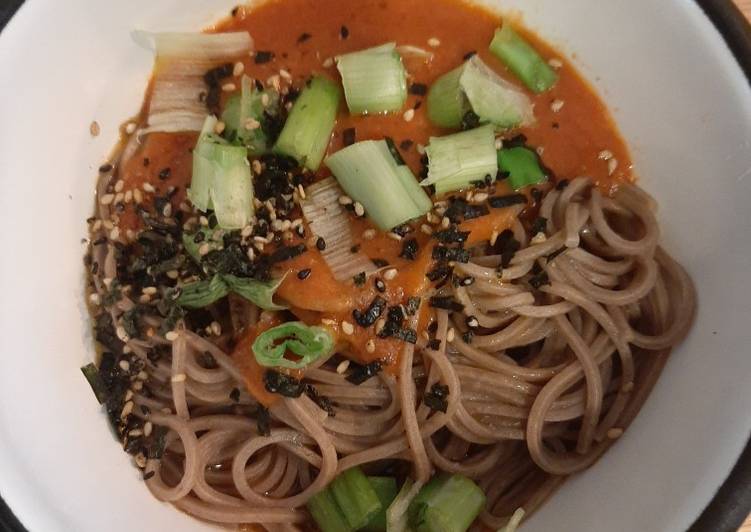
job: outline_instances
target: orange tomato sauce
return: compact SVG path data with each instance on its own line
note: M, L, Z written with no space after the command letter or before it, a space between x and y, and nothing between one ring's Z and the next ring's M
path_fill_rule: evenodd
M253 7L238 7L232 16L208 30L217 32L248 31L254 39L255 49L274 52L272 61L257 65L251 56L243 58L246 75L265 81L285 69L299 88L312 74L323 74L339 81L339 75L332 60L333 56L389 42L420 47L433 53L433 59L404 56L410 83L430 85L435 79L460 65L469 52L476 52L496 72L518 85L522 85L487 49L502 16L459 0L270 0ZM430 237L418 231L410 235L420 246L417 260L411 261L399 257L403 245L381 233L371 240L362 239L362 233L373 226L366 220L353 221L353 234L367 257L384 259L399 272L381 295L370 280L362 287L336 281L315 247L282 265L286 278L278 292L279 298L288 302L298 318L312 324L327 323L339 340L338 346L359 362L383 360L393 371L404 343L390 338L377 338L372 327L366 329L356 326L354 334L343 334L341 322L352 321L353 308L364 309L379 294L391 305L404 303L407 297L424 293L430 284L424 275L432 268ZM532 32L518 28L546 59L560 59L559 81L550 91L533 96L536 124L509 133L524 133L530 145L537 147L544 163L560 180L586 175L607 191L623 180L633 180L629 153L604 104L570 63ZM430 137L453 132L433 126L427 119L425 96L410 94L401 113L362 117L350 116L343 100L328 150L331 154L342 147L344 129L355 128L357 141L392 137L396 144L411 140L411 145L400 152L417 176L420 170L419 145L428 145ZM149 134L121 174L127 189L150 183L157 194L163 195L171 185L178 189L172 199L175 209L184 199L191 175L191 153L197 134ZM267 405L275 399L263 389L261 368L254 362L249 345L261 330L258 326L241 338L234 354L247 377L249 391ZM469 245L488 240L493 232L508 228L514 219L508 210L492 210L490 215L463 223L462 230L471 230ZM136 229L139 221L131 205L120 217L120 227ZM598 157L601 151L609 150L620 163L614 172L609 172L608 162ZM423 303L418 331L431 322L431 314ZM296 273L310 268L311 276L301 281ZM402 114L408 109L414 109L414 118L407 122ZM316 177L325 178L330 172L322 165ZM563 102L563 107L554 111L553 102ZM162 172L165 167L171 170L166 178ZM366 347L372 339L375 350ZM342 26L349 31L344 39ZM505 185L497 184L499 194Z

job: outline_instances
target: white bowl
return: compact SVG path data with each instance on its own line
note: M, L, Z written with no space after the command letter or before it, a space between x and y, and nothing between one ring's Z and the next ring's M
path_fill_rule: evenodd
M625 436L592 469L571 479L525 526L524 531L685 531L711 499L742 451L751 428L751 287L751 88L722 38L697 4L683 0L567 0L508 0L486 3L523 12L526 23L571 55L610 105L630 145L643 184L660 202L665 243L696 279L700 304L697 322L688 340L675 351L647 404ZM93 357L93 346L83 297L82 238L86 236L85 218L91 213L95 170L115 143L118 123L138 110L152 63L150 55L134 46L129 35L133 28L196 30L227 13L233 2L194 0L106 2L91 0L28 0L0 37L0 213L3 256L0 267L0 492L22 523L31 531L203 530L208 527L153 499L115 441L78 368ZM93 119L101 125L101 136L91 139L88 126Z

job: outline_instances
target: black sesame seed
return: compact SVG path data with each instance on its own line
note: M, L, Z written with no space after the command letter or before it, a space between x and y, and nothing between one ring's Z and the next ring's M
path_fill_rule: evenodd
M300 35L297 40L297 43L302 43L308 40L312 37L312 35L306 32Z
M239 402L240 396L240 390L237 388L233 388L230 393L229 395L230 399L234 402Z
M322 251L326 249L326 243L322 236L317 238L316 243L316 248L320 251Z
M143 165L144 167L148 167L150 164L150 159L147 157L146 156L143 160Z
M105 173L111 171L113 167L111 164L107 163L102 165L99 167L99 172L101 173Z
M309 268L305 268L307 269L300 270L297 275L298 279L303 280L307 279L310 275L311 273L311 269Z
M150 472L146 472L143 477L143 480L146 481L150 479L155 476L155 471L148 471Z
M171 168L167 167L166 167L159 171L158 178L161 180L165 180L169 178L171 174Z
M430 350L436 351L440 349L441 341L437 339L431 339L428 343L427 345Z
M376 288L379 292L384 293L386 290L386 286L384 282L380 278L376 278L374 282Z
M340 29L340 36L342 39L346 39L348 38L350 33L348 28L346 26L342 25Z
M414 95L423 96L427 94L428 88L426 84L420 83L412 83L409 88L409 92Z
M479 322L475 316L471 315L466 318L465 323L470 329L473 329L479 327Z
M256 52L254 60L256 64L262 64L270 62L274 58L274 53L270 51L260 51L260 50Z

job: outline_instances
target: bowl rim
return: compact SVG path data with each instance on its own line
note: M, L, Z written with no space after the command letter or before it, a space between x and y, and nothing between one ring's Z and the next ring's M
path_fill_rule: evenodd
M751 436L744 449L727 477L713 497L687 532L736 532L751 512ZM747 81L751 86L751 23L732 0L694 0L703 11L725 41ZM28 532L5 502L0 493L0 530L10 532ZM7 0L0 7L0 34L24 2L24 0Z

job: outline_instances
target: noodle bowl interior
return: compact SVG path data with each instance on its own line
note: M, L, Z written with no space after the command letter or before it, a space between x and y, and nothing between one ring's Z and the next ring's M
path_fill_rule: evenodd
M589 467L621 436L644 403L670 353L691 327L696 303L692 280L661 246L656 202L634 182L628 151L602 102L564 57L515 21L458 0L273 0L251 7L240 6L206 34L138 34L155 52L155 68L140 114L123 125L121 144L99 171L95 215L89 219L91 241L85 261L90 283L89 300L100 359L82 369L152 495L201 520L230 527L258 525L270 530L463 532L471 527L512 532L571 475Z

